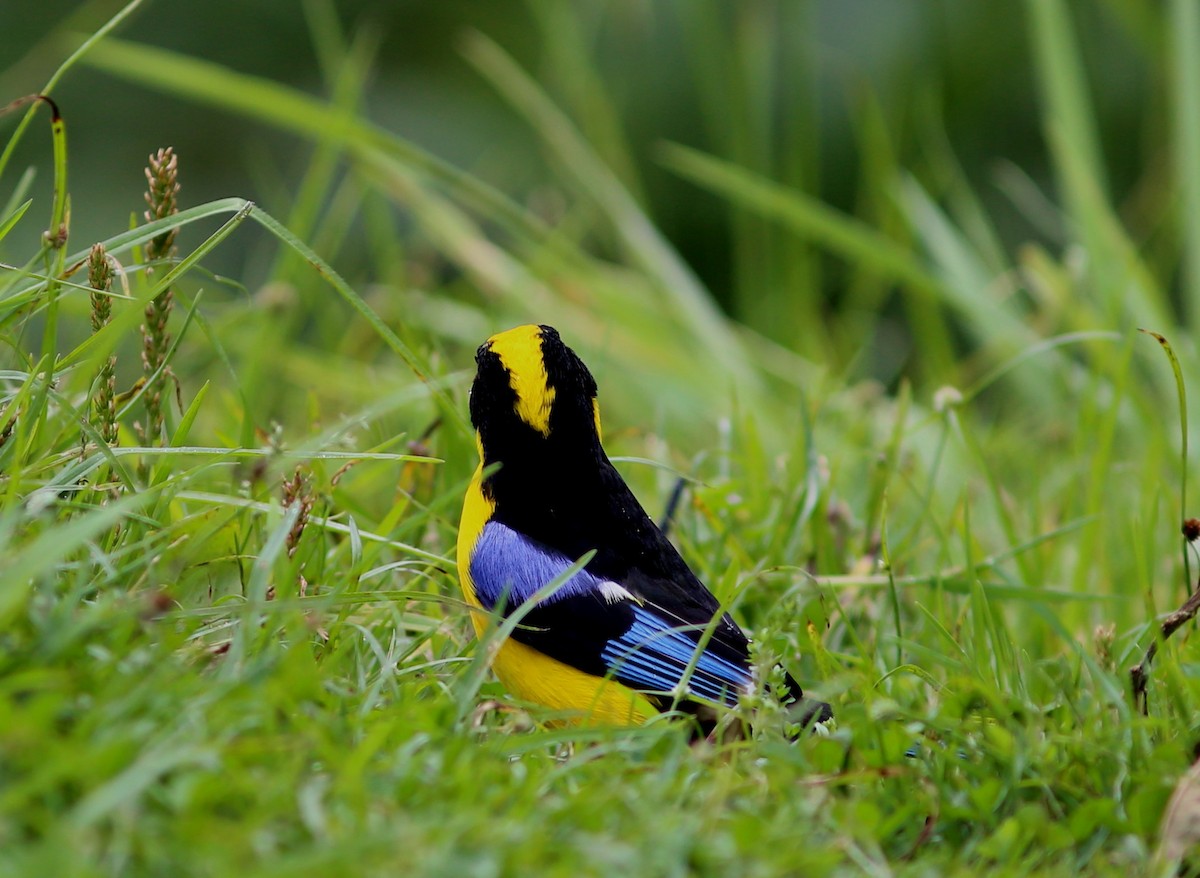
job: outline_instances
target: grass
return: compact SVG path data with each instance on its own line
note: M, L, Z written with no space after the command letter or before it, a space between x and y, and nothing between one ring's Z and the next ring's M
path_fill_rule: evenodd
M47 124L41 104L5 119L0 284L0 873L17 875L616 874L1174 874L1159 846L1186 842L1186 804L1163 820L1200 737L1200 663L1190 625L1159 649L1144 716L1134 706L1128 673L1188 591L1177 510L1188 514L1175 375L1142 324L1167 336L1185 384L1196 372L1193 247L1200 207L1189 151L1198 124L1185 87L1200 44L1187 2L1144 14L1172 37L1160 71L1177 98L1171 169L1142 195L1154 243L1123 217L1108 186L1076 30L1065 3L1037 0L1026 19L1057 196L1010 168L1003 180L1051 234L1011 246L944 144L905 166L876 104L862 102L863 185L875 187L859 217L816 198L815 165L778 170L762 107L731 115L722 158L680 143L660 146L655 166L713 194L731 211L736 288L730 320L656 224L603 73L560 45L546 77L579 85L561 99L482 34L464 40L464 55L544 147L567 210L553 223L517 198L373 123L361 107L372 47L341 35L330 6L306 4L330 99L103 33L61 68L50 85L94 70L276 127L316 147L291 201L256 206L238 197L187 206L174 216L113 231L101 243L119 264L108 319L93 324L86 266L92 240L18 248L19 233L67 217L67 132L56 130L46 193L9 163L19 141ZM458 508L476 454L465 413L472 350L491 331L531 319L553 323L595 369L612 455L654 515L682 475L689 485L672 533L697 572L755 635L764 668L780 659L838 714L830 733L788 743L765 721L748 741L693 744L679 721L623 730L555 728L536 707L514 703L488 675L459 595L452 559ZM699 91L711 116L766 74L732 49L701 64L722 23L709 6L688 23ZM143 308L171 289L163 435L144 438ZM205 268L213 254L243 247L255 225L274 243L268 278L251 288ZM587 16L533 3L542 33L587 46ZM886 384L866 376L901 319L910 355ZM108 445L95 401L115 355L118 441ZM845 286L836 306L777 292L781 277ZM763 47L770 22L738 20L741 52ZM152 260L151 241L179 225L179 255ZM782 340L772 321L828 321ZM772 705L745 704L747 717L768 718Z

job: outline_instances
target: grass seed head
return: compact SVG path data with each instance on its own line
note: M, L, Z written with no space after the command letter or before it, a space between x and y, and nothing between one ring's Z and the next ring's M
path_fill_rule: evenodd
M91 323L94 333L100 332L111 321L112 305L111 292L114 273L112 261L102 244L98 243L93 246L88 258L88 279L93 291L90 296L91 308ZM92 400L93 425L105 443L111 446L117 444L118 434L116 415L116 402L115 379L116 357L110 354L101 365L97 375Z
M144 311L145 322L142 327L143 337L143 368L147 376L155 376L144 397L147 414L146 439L151 442L161 438L163 429L163 391L166 377L165 362L171 339L167 328L173 304L173 292L168 288L148 303ZM149 207L144 215L147 223L178 214L177 195L179 190L177 158L172 148L167 147L150 156L145 172L148 183L145 199ZM152 239L147 247L147 257L153 263L174 257L177 228L171 228Z

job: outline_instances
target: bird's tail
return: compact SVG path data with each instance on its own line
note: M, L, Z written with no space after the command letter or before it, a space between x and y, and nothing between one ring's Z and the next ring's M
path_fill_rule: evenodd
M796 680L789 674L785 674L786 699L790 699L789 712L802 729L809 729L832 718L833 714L831 706L827 703L805 698L802 689Z

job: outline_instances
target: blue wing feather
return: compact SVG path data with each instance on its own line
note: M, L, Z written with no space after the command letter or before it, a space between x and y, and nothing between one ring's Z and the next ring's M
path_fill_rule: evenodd
M633 689L667 694L676 691L695 655L703 626L681 625L670 620L670 609L644 603L607 580L581 569L526 617L527 624L543 632L519 630L512 635L588 672L608 675ZM509 607L520 604L567 569L573 561L495 520L487 522L473 550L469 569L478 601L491 610L507 590ZM711 701L734 705L739 695L754 685L749 668L707 649L701 651L687 680L686 693ZM601 631L616 636L595 637ZM629 596L614 599L613 594Z
M510 604L516 605L528 600L536 591L564 572L574 561L552 551L497 521L491 521L486 524L475 546L470 563L470 572L477 598L484 607L492 609L507 588ZM581 569L542 603L546 604L569 597L600 593L603 580Z
M602 657L617 679L651 691L670 692L676 688L696 653L697 641L687 633L689 629L676 627L645 606L633 606L635 622L623 635L608 642L602 652ZM688 691L703 698L733 704L740 694L753 685L753 679L748 668L734 663L707 649L699 654L687 686Z

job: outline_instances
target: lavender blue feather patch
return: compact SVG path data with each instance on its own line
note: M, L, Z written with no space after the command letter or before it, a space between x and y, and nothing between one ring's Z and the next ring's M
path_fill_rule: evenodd
M492 609L507 588L510 606L525 602L538 590L568 569L574 561L549 550L499 522L491 521L486 524L476 544L470 563L470 572L477 598L484 607ZM566 597L605 593L607 582L581 569L577 572L544 603L549 604Z

